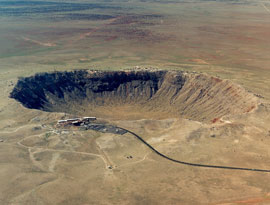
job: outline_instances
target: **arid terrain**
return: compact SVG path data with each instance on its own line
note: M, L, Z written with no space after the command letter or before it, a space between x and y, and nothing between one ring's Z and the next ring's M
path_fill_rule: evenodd
M88 1L84 0L72 1L12 1L0 0L0 184L0 205L83 204L263 204L270 204L270 173L265 171L270 170L270 34L270 3L266 1L244 0L194 0L188 1L180 0ZM57 121L86 116L97 117L95 123L106 126L96 129L87 129L82 126L61 126ZM136 138L134 132L159 152L175 160L197 164L265 170L258 171L189 166L165 159ZM131 132L120 132L122 128Z

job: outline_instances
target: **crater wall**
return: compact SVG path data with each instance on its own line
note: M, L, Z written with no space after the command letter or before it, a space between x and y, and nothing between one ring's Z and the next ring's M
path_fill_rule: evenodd
M86 114L100 116L128 117L130 113L136 113L137 118L142 118L154 116L167 117L180 117L203 121L214 121L228 114L239 114L252 111L257 105L257 98L252 94L248 92L240 86L235 84L228 80L224 80L203 74L188 73L177 71L104 71L79 70L81 71L65 72L42 73L29 77L19 79L10 96L18 101L24 106L31 109L38 109L50 112L64 112L76 115Z

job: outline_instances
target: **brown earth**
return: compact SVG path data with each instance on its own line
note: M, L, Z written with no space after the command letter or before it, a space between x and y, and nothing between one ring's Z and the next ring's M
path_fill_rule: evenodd
M66 113L48 112L36 109L28 109L9 97L19 76L28 77L40 72L63 71L88 68L116 70L131 68L135 66L158 67L164 69L203 72L213 76L220 76L223 85L229 84L243 95L237 96L238 101L234 102L232 92L226 92L234 105L229 113L222 117L215 115L215 110L203 110L195 103L200 112L210 112L204 114L207 121L200 121L184 119L176 105L168 105L168 98L160 96L160 107L156 106L152 111L139 105L124 104L124 96L123 103L96 107L95 115L106 117L97 121L118 125L138 134L159 151L175 159L198 163L265 169L269 169L270 159L270 105L269 38L270 32L269 3L250 0L213 1L199 0L185 1L149 0L118 1L114 0L101 3L105 6L117 6L106 10L97 8L88 10L47 13L31 13L43 8L50 10L58 5L51 1L47 5L40 7L40 1L1 1L0 24L0 166L0 205L19 204L35 205L52 204L218 204L269 204L270 188L269 184L270 178L268 173L249 172L188 167L169 162L153 153L129 134L119 135L72 129L60 130L55 128L56 120L95 114L82 109L87 104L68 106L65 110L57 97L51 95L59 105L54 107L55 111L62 111ZM242 103L241 98L255 100L250 92L242 91L242 86L256 94L255 106L245 107L250 102ZM196 84L213 85L210 90L215 90L215 83L208 79L204 82L202 74L195 74L201 76ZM72 3L100 3L92 0L69 1L71 10L78 7ZM219 101L225 109L230 102ZM195 89L191 94L195 100L198 93ZM5 15L5 10L12 11L11 16ZM30 15L19 14L26 9ZM193 107L188 107L189 114L194 111ZM197 109L195 119L201 118ZM225 98L219 93L217 100Z

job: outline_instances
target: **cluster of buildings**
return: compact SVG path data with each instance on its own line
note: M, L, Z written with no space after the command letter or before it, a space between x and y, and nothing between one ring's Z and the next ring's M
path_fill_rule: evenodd
M80 125L88 124L92 121L95 121L96 119L96 117L84 117L82 118L74 118L63 120L58 120L57 125L65 125L63 126L67 125L82 126Z

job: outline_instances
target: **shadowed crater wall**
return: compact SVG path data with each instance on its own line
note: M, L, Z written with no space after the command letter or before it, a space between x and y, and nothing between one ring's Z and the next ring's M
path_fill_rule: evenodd
M10 96L18 101L24 106L31 109L38 109L51 112L64 112L79 115L88 115L100 117L109 117L125 119L136 118L136 119L149 118L182 117L202 121L213 121L227 114L237 114L249 112L257 106L257 100L254 95L246 91L241 87L227 80L223 80L203 74L188 73L177 71L102 71L80 70L81 71L65 72L42 73L29 77L19 79Z

